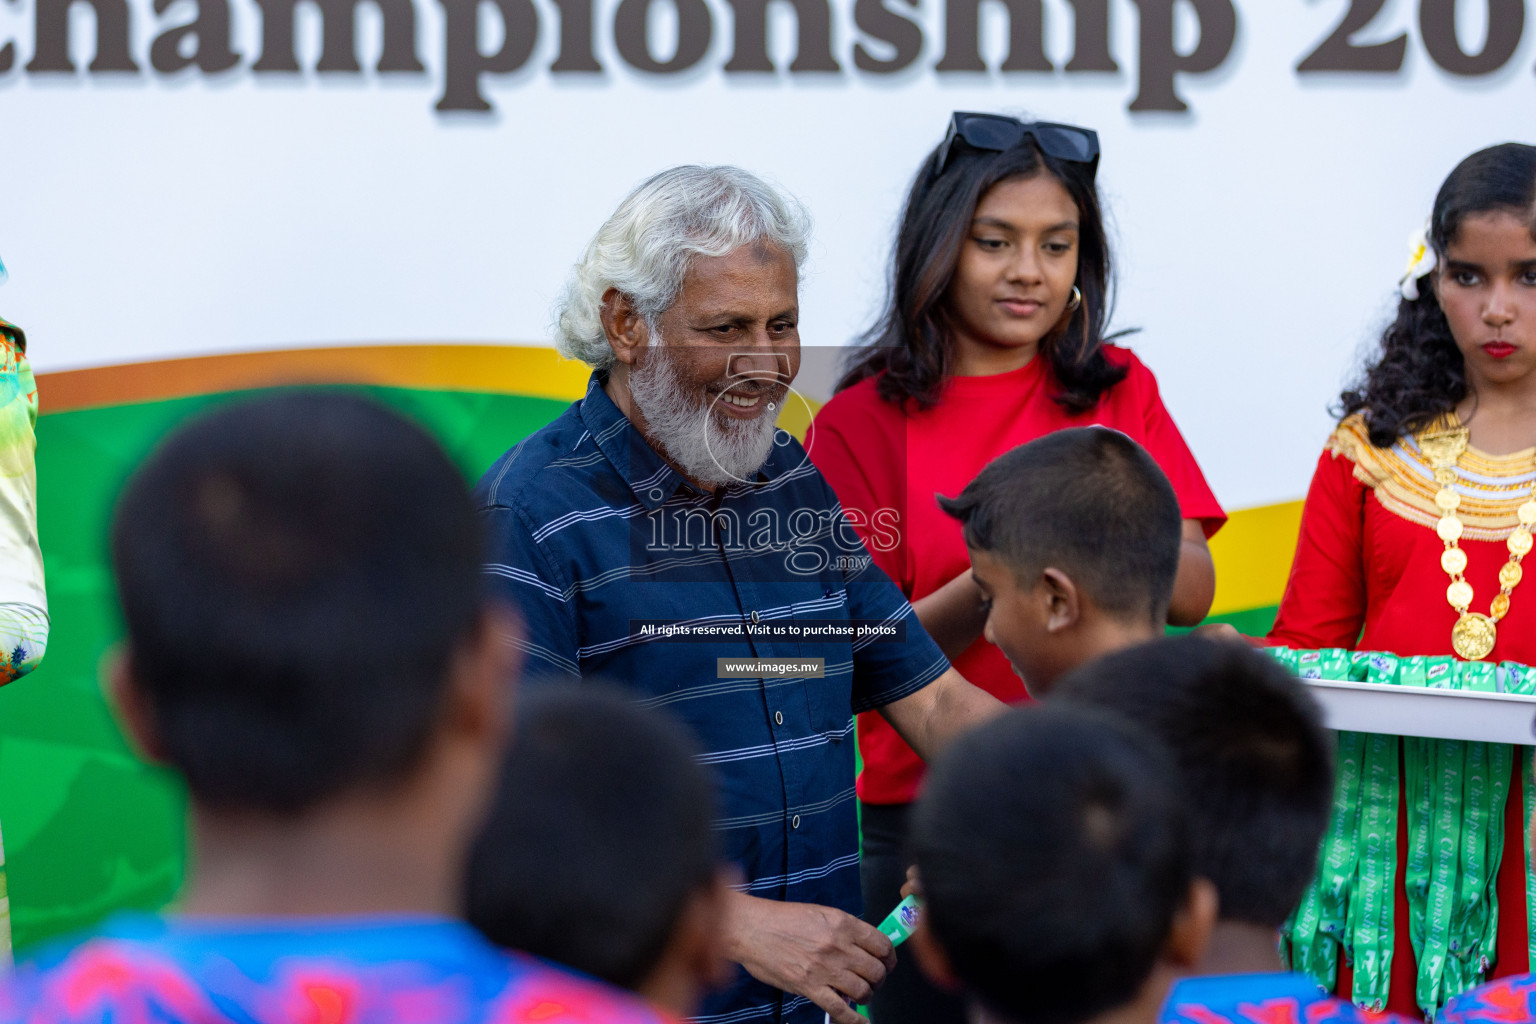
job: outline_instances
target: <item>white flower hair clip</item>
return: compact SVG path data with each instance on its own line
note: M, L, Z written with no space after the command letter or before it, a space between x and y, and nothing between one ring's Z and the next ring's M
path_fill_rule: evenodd
M1414 234L1410 241L1411 256L1409 265L1399 283L1402 297L1410 301L1416 301L1420 296L1419 281L1427 276L1435 269L1437 262L1436 254L1428 239L1430 223L1427 219L1425 225Z

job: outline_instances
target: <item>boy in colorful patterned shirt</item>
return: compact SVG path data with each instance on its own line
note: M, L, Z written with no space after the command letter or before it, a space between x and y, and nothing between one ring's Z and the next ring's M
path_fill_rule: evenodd
M631 996L527 956L501 952L456 918L468 837L487 799L504 742L513 663L510 614L488 601L478 576L483 540L466 485L446 456L423 431L370 401L331 392L289 392L228 405L176 431L130 480L116 510L110 548L128 636L124 651L109 670L109 688L123 727L143 752L180 772L189 787L192 837L188 888L174 917L123 917L77 945L46 952L0 985L0 1022L179 1024L299 1022L306 1024L658 1024L660 1017Z
M1333 774L1331 750L1316 704L1297 680L1241 643L1189 636L1158 641L1086 665L1060 680L1052 701L1109 710L1146 729L1172 753L1191 812L1196 871L1216 885L1221 913L1207 953L1172 990L1162 1011L1161 1024L1347 1024L1384 1018L1322 993L1310 977L1285 971L1278 954L1277 933L1309 884L1332 804Z
M27 355L25 333L14 325L0 319L0 686L32 671L39 664L45 651L49 628L43 565L37 530L35 447L37 392ZM0 968L9 963L11 951L10 917L3 842L0 838ZM5 272L0 265L0 281Z

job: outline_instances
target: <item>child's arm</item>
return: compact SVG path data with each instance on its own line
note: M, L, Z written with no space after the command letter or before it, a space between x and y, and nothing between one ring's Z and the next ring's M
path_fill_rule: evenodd
M1198 519L1184 519L1179 563L1168 614L1168 623L1175 626L1194 626L1199 624L1209 612L1214 599L1216 580L1214 563L1207 541L1203 522Z

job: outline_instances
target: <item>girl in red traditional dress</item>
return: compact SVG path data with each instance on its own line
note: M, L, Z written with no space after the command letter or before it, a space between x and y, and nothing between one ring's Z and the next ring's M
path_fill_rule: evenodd
M1118 428L1147 448L1171 480L1185 520L1184 545L1169 619L1178 624L1197 624L1211 607L1215 573L1205 540L1226 518L1160 398L1154 376L1129 350L1105 343L1110 311L1111 256L1095 182L1099 151L1097 135L1084 128L985 114L955 113L946 138L923 162L909 193L897 237L889 305L806 438L811 457L862 530L874 559L906 592L920 621L967 679L1007 701L1025 700L1025 689L1001 653L981 638L987 612L972 578L960 524L940 511L933 496L958 494L988 462L1005 451L1060 428L1098 424ZM876 922L900 900L906 815L922 777L923 763L878 714L859 715L858 738L865 765L858 781L863 833L863 883L867 918ZM871 1004L875 1024L961 1024L965 1007L924 983L914 965L903 958Z
M1307 496L1296 556L1271 640L1298 648L1344 647L1412 655L1456 655L1464 659L1536 663L1536 590L1521 590L1521 558L1530 550L1536 480L1536 147L1508 143L1475 153L1455 168L1437 194L1425 242L1403 282L1398 311L1361 383L1342 394L1343 418L1322 454ZM1497 881L1499 919L1494 977L1527 971L1527 927L1519 779L1514 779L1506 809L1505 844ZM1396 876L1395 938L1388 1009L1417 1017L1415 957L1409 935L1409 914L1402 870ZM1399 850L1407 850L1407 814L1399 814ZM1338 990L1350 992L1347 971Z

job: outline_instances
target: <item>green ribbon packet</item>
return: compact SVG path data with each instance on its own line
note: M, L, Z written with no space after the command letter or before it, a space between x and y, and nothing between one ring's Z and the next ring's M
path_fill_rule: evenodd
M1449 656L1433 656L1425 659L1425 685L1430 688L1445 689L1456 689L1456 672L1455 659Z
M1277 661L1281 666L1294 675L1298 675L1298 651L1285 647L1273 647L1263 649L1266 653Z
M1400 659L1393 654L1373 652L1367 654L1365 659L1366 671L1364 681L1375 684L1390 685L1397 685L1400 667Z
M1296 674L1303 679L1322 679L1322 653L1318 651L1296 651Z
M1479 692L1496 692L1498 688L1497 683L1497 668L1494 664L1486 662L1462 662L1456 666L1457 680L1457 689Z
M1503 662L1498 667L1502 692L1525 695L1536 695L1536 669L1513 662Z
M1320 679L1334 681L1350 681L1353 664L1353 652L1344 649L1330 648L1319 651Z
M920 915L921 903L915 895L908 895L886 916L877 929L888 937L894 947L899 946L907 940L916 929Z

